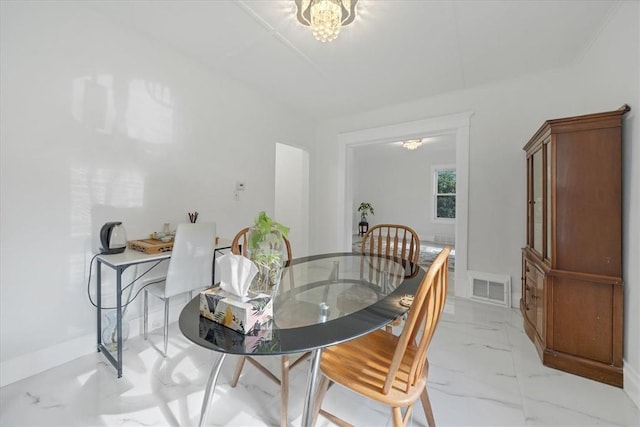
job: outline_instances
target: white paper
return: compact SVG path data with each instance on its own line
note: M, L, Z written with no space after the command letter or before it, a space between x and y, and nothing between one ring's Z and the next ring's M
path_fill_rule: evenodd
M220 273L220 283L221 289L232 295L238 297L238 299L245 300L249 290L252 280L258 272L257 266L249 259L241 255L235 255L230 253L216 258L217 268Z

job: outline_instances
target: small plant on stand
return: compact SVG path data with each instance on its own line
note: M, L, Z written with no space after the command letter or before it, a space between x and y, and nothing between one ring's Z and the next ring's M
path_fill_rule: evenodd
M361 202L358 208L358 212L362 215L361 216L360 222L364 223L368 223L367 215L369 214L374 215L374 209L372 205L370 203L366 202Z
M370 203L366 202L361 202L358 208L358 212L359 212L361 216L360 221L358 225L358 235L363 236L368 230L368 223L367 214L374 214L374 208Z

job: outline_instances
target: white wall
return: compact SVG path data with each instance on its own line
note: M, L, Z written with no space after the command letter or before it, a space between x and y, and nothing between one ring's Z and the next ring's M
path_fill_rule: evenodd
M274 219L290 228L289 237L292 248L292 257L308 256L309 195L309 153L300 148L278 143L276 147L276 167Z
M199 211L199 221L217 221L219 236L232 237L237 230L251 223L259 210L274 211L275 142L307 141L314 124L229 80L218 77L187 58L150 39L127 32L85 9L81 2L2 2L0 64L1 92L1 192L0 377L3 384L95 350L95 312L87 298L86 286L89 260L97 246L97 231L106 220L123 220L129 239L144 237L166 223L187 222L187 212ZM237 179L245 180L247 188L238 202L232 199ZM126 315L134 320L139 314L138 302Z
M546 72L421 100L325 122L317 131L317 144L324 150L318 150L314 160L312 222L318 225L311 234L312 252L342 249L343 239L336 231L342 221L332 208L341 203L339 199L344 182L338 182L339 134L461 112L471 111L470 146L468 265L469 270L510 275L513 288L512 301L520 297L521 249L525 242L525 160L522 148L544 120L616 109L627 102L634 110L625 122L624 202L625 252L625 376L629 371L640 372L640 324L638 320L640 284L638 236L640 232L640 181L637 168L640 163L637 110L640 106L638 101L639 49L637 2L623 2L605 28L594 30L595 42L575 66ZM634 381L633 375L626 375L625 390L632 396L630 381Z
M369 216L368 221L370 226L380 223L401 223L412 227L419 235L421 240L433 240L435 236L446 236L453 239L455 235L455 224L434 221L433 178L433 168L437 165L451 165L455 167L455 136L449 135L434 144L427 143L413 152L404 148L398 143L385 143L362 146L354 148L353 167L353 205L350 210L353 214L353 230L357 230L357 224L360 218L356 209L362 201L371 202L375 209L375 215Z

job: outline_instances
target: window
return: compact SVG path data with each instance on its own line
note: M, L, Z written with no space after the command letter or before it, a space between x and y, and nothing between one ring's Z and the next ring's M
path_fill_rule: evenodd
M443 168L436 168L434 176L434 203L435 219L448 219L455 220L456 194L456 170L452 167Z

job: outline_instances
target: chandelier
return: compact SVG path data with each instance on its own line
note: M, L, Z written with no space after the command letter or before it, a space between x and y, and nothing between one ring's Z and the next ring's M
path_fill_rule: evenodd
M294 0L297 8L297 19L303 25L311 27L312 33L317 40L323 42L331 41L337 38L340 32L341 27L350 24L356 18L355 8L358 0Z
M420 147L423 143L421 139L415 139L411 140L408 140L403 142L402 146L407 149L410 150L414 150Z

